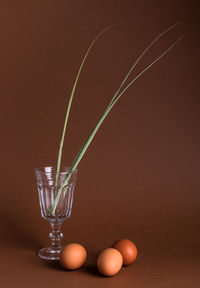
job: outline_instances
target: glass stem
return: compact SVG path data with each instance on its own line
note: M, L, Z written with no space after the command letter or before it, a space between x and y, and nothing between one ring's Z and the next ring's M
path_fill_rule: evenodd
M63 234L61 232L61 223L57 224L59 223L50 223L52 228L52 230L50 234L49 235L49 236L51 240L51 248L56 251L58 252L61 251L61 239L63 236Z

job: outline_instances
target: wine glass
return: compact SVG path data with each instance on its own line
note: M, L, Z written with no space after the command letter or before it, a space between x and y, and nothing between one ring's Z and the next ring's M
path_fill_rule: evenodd
M72 208L74 191L76 181L77 177L77 169L69 173L70 167L63 167L58 174L56 167L44 167L35 169L35 174L38 191L41 213L42 217L50 223L52 230L49 236L51 240L51 246L40 249L37 254L40 258L50 260L59 260L59 254L61 251L61 238L64 236L61 232L61 225L63 221L70 217Z

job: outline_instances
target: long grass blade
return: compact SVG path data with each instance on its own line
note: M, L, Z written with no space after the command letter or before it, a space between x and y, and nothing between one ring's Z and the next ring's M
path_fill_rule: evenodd
M149 65L138 74L122 91L118 96L112 103L110 106L110 103L100 119L96 126L92 131L80 150L77 156L71 166L72 170L76 168L82 158L88 147L95 135L101 125L103 121L106 117L110 111L119 99L130 86L148 70L157 62L167 53L179 42L186 36L184 35L180 37L166 50Z
M87 58L90 52L96 41L101 35L107 31L112 29L113 28L127 23L131 21L127 21L125 22L121 22L110 26L101 31L95 38L90 45L82 61L75 79L74 83L70 96L66 113L63 130L60 142L59 153L58 152L57 168L56 185L57 187L58 175L58 174L60 170L62 154L63 147L66 131L66 129L70 112L71 107L74 95L77 85L82 69Z
M51 213L54 214L55 212L56 207L59 200L60 195L63 188L68 182L71 176L71 174L77 167L82 158L93 139L98 130L110 111L116 103L128 88L135 83L135 81L139 78L157 62L167 53L179 42L186 36L184 35L180 37L167 49L158 57L150 64L144 69L125 87L114 101L110 104L108 106L101 117L99 121L88 137L87 139L81 148L70 168L69 173L64 183L59 190L53 204L51 209Z

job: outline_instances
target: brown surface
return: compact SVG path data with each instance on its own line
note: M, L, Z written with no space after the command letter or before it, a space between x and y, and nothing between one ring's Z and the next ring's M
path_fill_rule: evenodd
M142 1L124 0L96 1L92 0L76 1L30 1L2 0L0 4L0 34L1 144L1 200L0 204L1 234L0 238L1 250L0 287L119 287L190 287L195 288L200 286L200 248L200 204L199 165L200 161L199 110L199 47L198 38L199 12L198 1ZM89 57L80 80L74 102L64 149L64 164L71 164L75 154L104 109L119 84L122 77L147 43L161 31L178 20L183 24L159 43L138 67L137 72L168 46L180 34L189 31L191 34L131 88L127 92L106 120L80 165L72 216L63 226L64 243L77 242L82 243L86 248L89 256L85 268L72 272L62 271L57 264L50 264L40 261L35 254L38 248L47 245L48 241L49 224L41 219L33 171L34 167L55 164L67 101L78 67L85 51L97 32L107 26L131 18L136 20L131 23L108 32L99 40ZM114 240L124 237L131 239L137 244L139 254L136 262L132 266L125 268L115 278L101 278L95 268L96 255L104 248L110 246Z

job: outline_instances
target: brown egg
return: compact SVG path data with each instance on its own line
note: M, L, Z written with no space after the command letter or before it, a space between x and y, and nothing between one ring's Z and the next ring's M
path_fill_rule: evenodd
M97 266L100 273L106 276L112 276L118 273L120 270L122 266L123 260L121 255L119 251L113 248L107 248L100 253L97 260Z
M60 254L60 262L62 266L66 269L73 270L80 268L84 263L87 257L87 253L84 247L81 245L77 243L72 243L63 247L63 248Z
M128 265L132 264L135 260L137 256L137 249L134 243L131 241L127 239L120 239L113 243L112 247L118 250L121 254L123 258L123 265Z

